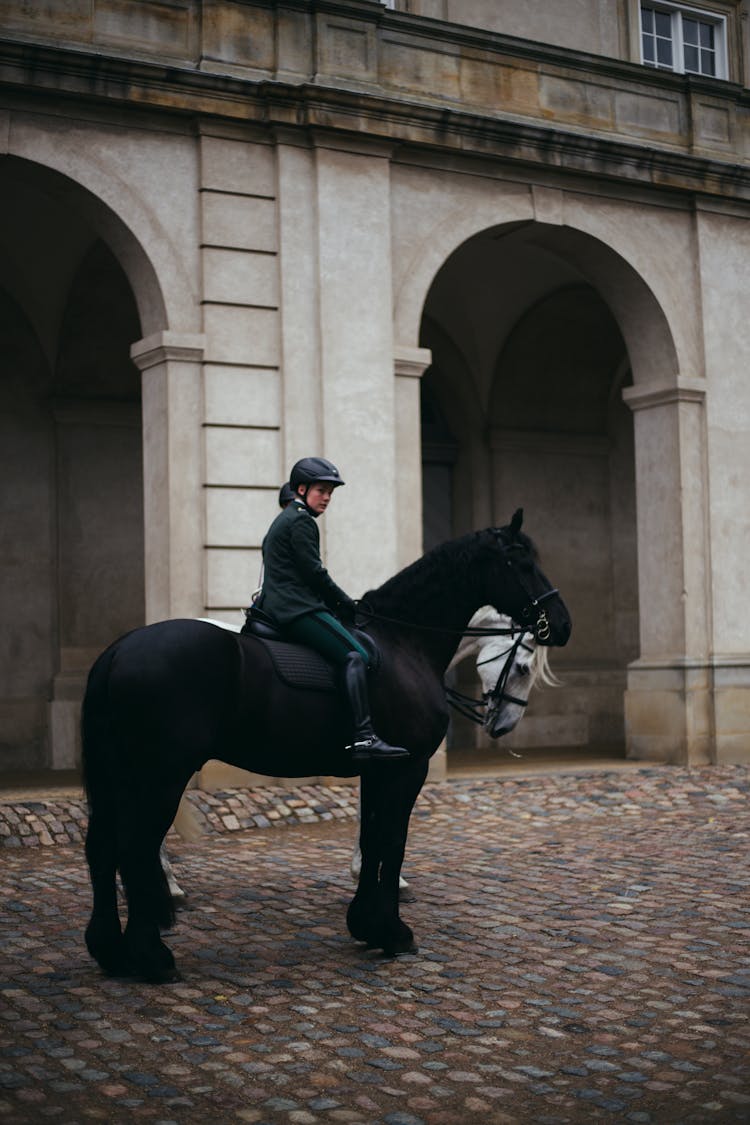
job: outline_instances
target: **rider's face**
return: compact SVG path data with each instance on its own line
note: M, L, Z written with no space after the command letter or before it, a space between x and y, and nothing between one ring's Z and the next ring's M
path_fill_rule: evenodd
M317 514L322 514L327 508L333 494L334 488L332 484L324 482L314 482L308 489L305 498L308 507Z

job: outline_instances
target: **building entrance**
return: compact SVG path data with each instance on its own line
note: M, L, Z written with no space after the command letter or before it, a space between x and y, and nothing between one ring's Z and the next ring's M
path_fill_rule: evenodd
M533 693L527 715L513 734L495 744L461 717L452 722L448 762L468 746L503 752L508 746L533 755L562 750L618 757L625 755L624 704L627 665L638 656L638 603L633 422L620 392L631 380L628 352L611 309L581 267L545 246L535 223L478 234L453 252L435 278L424 307L420 344L432 352L432 364L422 380L425 540L434 535L433 522L441 514L443 529L456 536L473 527L507 523L515 507L524 507L527 529L574 616L573 636L566 649L552 653L552 667L565 686ZM477 687L474 670L466 665L459 673L459 687L470 692Z
M0 663L0 771L72 768L77 764L78 714L88 668L95 655L119 634L144 622L143 499L140 376L129 357L130 345L142 335L132 290L114 254L77 212L62 204L37 171L27 180L23 161L10 162L1 180L1 204L6 221L2 234L0 310L5 353L0 380L0 445L4 452L2 503L3 550L0 612L4 624Z

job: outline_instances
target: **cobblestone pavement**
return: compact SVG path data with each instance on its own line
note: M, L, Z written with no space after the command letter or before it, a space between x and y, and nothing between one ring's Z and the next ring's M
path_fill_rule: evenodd
M160 987L102 977L81 942L90 902L80 845L12 846L0 850L2 972L0 1004L0 1124L40 1122L177 1125L241 1122L298 1125L339 1122L415 1125L594 1122L691 1123L750 1121L750 813L750 771L735 766L693 771L660 767L634 771L450 783L429 787L417 804L404 874L411 884L403 911L421 943L419 953L388 961L349 939L343 918L351 890L348 869L354 826L349 813L334 817L329 796L303 798L319 821L286 827L292 814L266 819L269 827L234 831L219 812L202 841L173 845L177 871L191 898L170 939L184 977L180 983Z

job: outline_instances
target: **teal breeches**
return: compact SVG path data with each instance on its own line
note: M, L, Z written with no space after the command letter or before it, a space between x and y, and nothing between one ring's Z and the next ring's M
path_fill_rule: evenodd
M314 613L304 615L285 627L284 634L289 640L312 648L336 665L342 664L351 652L357 652L369 667L369 656L364 648L333 615L325 611L319 611Z

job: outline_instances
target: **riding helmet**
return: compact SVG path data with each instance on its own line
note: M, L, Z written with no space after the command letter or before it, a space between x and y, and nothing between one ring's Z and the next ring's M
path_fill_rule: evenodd
M346 484L341 478L338 470L334 464L324 458L312 457L306 457L296 462L291 471L289 483L295 495L300 484L311 485L317 482L327 482L336 487Z
M295 499L295 493L289 483L284 483L280 489L278 499L279 507L283 509Z

